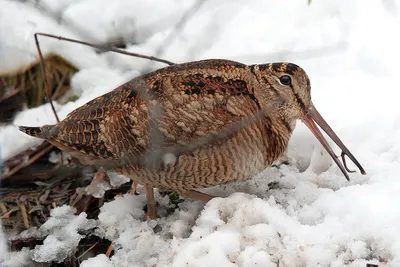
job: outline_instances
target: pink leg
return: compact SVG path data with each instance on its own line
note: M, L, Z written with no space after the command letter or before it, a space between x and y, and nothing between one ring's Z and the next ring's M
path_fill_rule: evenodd
M151 219L156 219L157 215L156 204L155 200L154 195L153 187L150 185L146 185L145 188L146 192L147 208L147 217L149 217Z
M100 182L100 181L104 181L108 183L109 183L109 179L110 179L108 175L107 176L107 171L102 167L100 167L97 171L92 180L90 184L94 184Z

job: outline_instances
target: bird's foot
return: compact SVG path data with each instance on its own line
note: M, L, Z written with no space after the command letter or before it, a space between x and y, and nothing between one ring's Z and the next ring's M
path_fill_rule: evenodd
M96 173L91 182L85 189L85 192L89 195L91 195L96 198L102 198L107 190L109 190L113 187L110 184L110 179L108 175L107 176L107 172L104 168L100 168Z
M154 221L157 217L157 204L154 197L154 190L152 186L150 185L146 185L145 187L146 199L147 203L145 207L147 219L148 218ZM207 202L216 196L211 195L197 191L193 190L188 191L183 192L185 193L181 193L182 197L201 201L203 202ZM171 193L171 195L175 196L178 194Z
M135 182L132 182L132 184L131 188L129 192L131 195L139 195L139 193L137 191L137 185L139 185Z
M289 165L290 163L290 161L286 154L282 156L274 162L271 166L271 167L275 167L279 170L282 165Z

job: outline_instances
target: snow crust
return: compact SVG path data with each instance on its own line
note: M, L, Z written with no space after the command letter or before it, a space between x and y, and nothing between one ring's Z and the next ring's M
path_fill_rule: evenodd
M288 154L290 164L267 169L249 181L207 189L203 191L220 196L205 204L185 199L172 214L163 216L154 221L144 221L145 197L126 194L103 206L97 221L87 220L84 213L77 217L68 206L55 208L49 221L42 227L48 235L43 245L31 251L7 252L5 237L0 231L0 264L7 266L21 266L30 259L43 262L60 260L65 254L73 251L82 236L79 232L96 227L95 234L114 242L114 255L110 258L100 255L82 262L82 266L174 266L364 266L368 263L400 267L400 175L400 115L398 81L400 54L400 2L392 0L349 1L343 0L313 1L309 7L306 0L272 1L217 0L205 2L170 43L165 41L185 11L195 4L194 0L143 1L43 0L36 5L5 0L0 3L0 72L10 68L14 70L37 58L33 33L38 31L96 42L105 42L119 37L129 41L127 50L154 56L162 45L161 57L176 62L213 58L234 59L248 64L281 61L295 62L306 70L311 80L313 102L323 116L366 169L367 175L351 174L351 181L347 182L337 167L305 126L299 122L290 142ZM55 104L61 119L77 107L146 71L165 66L160 63L110 53L96 54L94 50L74 44L41 38L42 51L60 53L81 69L72 80L73 88L80 98L63 106ZM11 125L0 126L0 157L4 159L29 146L40 144L40 140L19 133L15 125L37 126L56 122L48 105L20 112ZM168 199L155 192L162 214L168 207ZM127 180L120 177L114 183L119 184Z

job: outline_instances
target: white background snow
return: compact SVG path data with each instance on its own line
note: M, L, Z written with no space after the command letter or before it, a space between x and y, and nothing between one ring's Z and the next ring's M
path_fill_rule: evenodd
M308 6L306 0L273 1L269 0L210 0L205 2L171 43L164 43L183 14L197 2L190 0L126 0L122 1L92 0L41 0L38 5L2 0L0 4L0 72L20 66L37 58L32 33L39 31L95 42L104 42L119 36L136 44L128 47L129 51L153 55L163 46L168 45L160 56L177 63L209 58L226 58L249 64L288 60L303 67L311 78L313 102L320 112L366 169L367 175L351 174L351 181L347 182L339 170L305 126L299 122L290 143L288 156L291 164L278 169L270 168L249 181L206 190L224 198L216 198L205 205L197 201L185 200L173 214L153 221L142 221L144 195L134 196L127 194L103 205L97 222L87 220L85 214L75 217L69 207L60 207L53 211L53 217L42 230L52 233L36 251L7 252L6 237L0 232L0 263L5 266L21 266L31 258L40 261L55 260L61 251L73 248L79 238L77 231L96 226L96 234L113 241L117 250L111 258L100 255L82 262L83 267L106 266L247 266L364 266L368 263L378 264L379 258L390 266L400 266L400 97L398 81L400 66L400 0L315 0ZM146 69L156 69L165 65L141 59L108 53L98 55L91 49L74 44L41 38L43 52L59 52L81 69L73 78L73 88L81 97L75 102L55 106L62 119L73 109L131 79ZM5 158L39 141L18 132L15 125L39 125L55 122L48 104L38 108L21 112L12 124L0 128L1 158ZM269 182L277 182L277 188L268 190ZM157 194L157 202L167 202Z

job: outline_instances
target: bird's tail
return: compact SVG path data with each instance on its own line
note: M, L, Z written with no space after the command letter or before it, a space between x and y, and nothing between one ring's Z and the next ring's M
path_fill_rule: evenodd
M19 126L19 130L23 132L28 135L40 138L45 138L42 131L41 127L35 127Z

